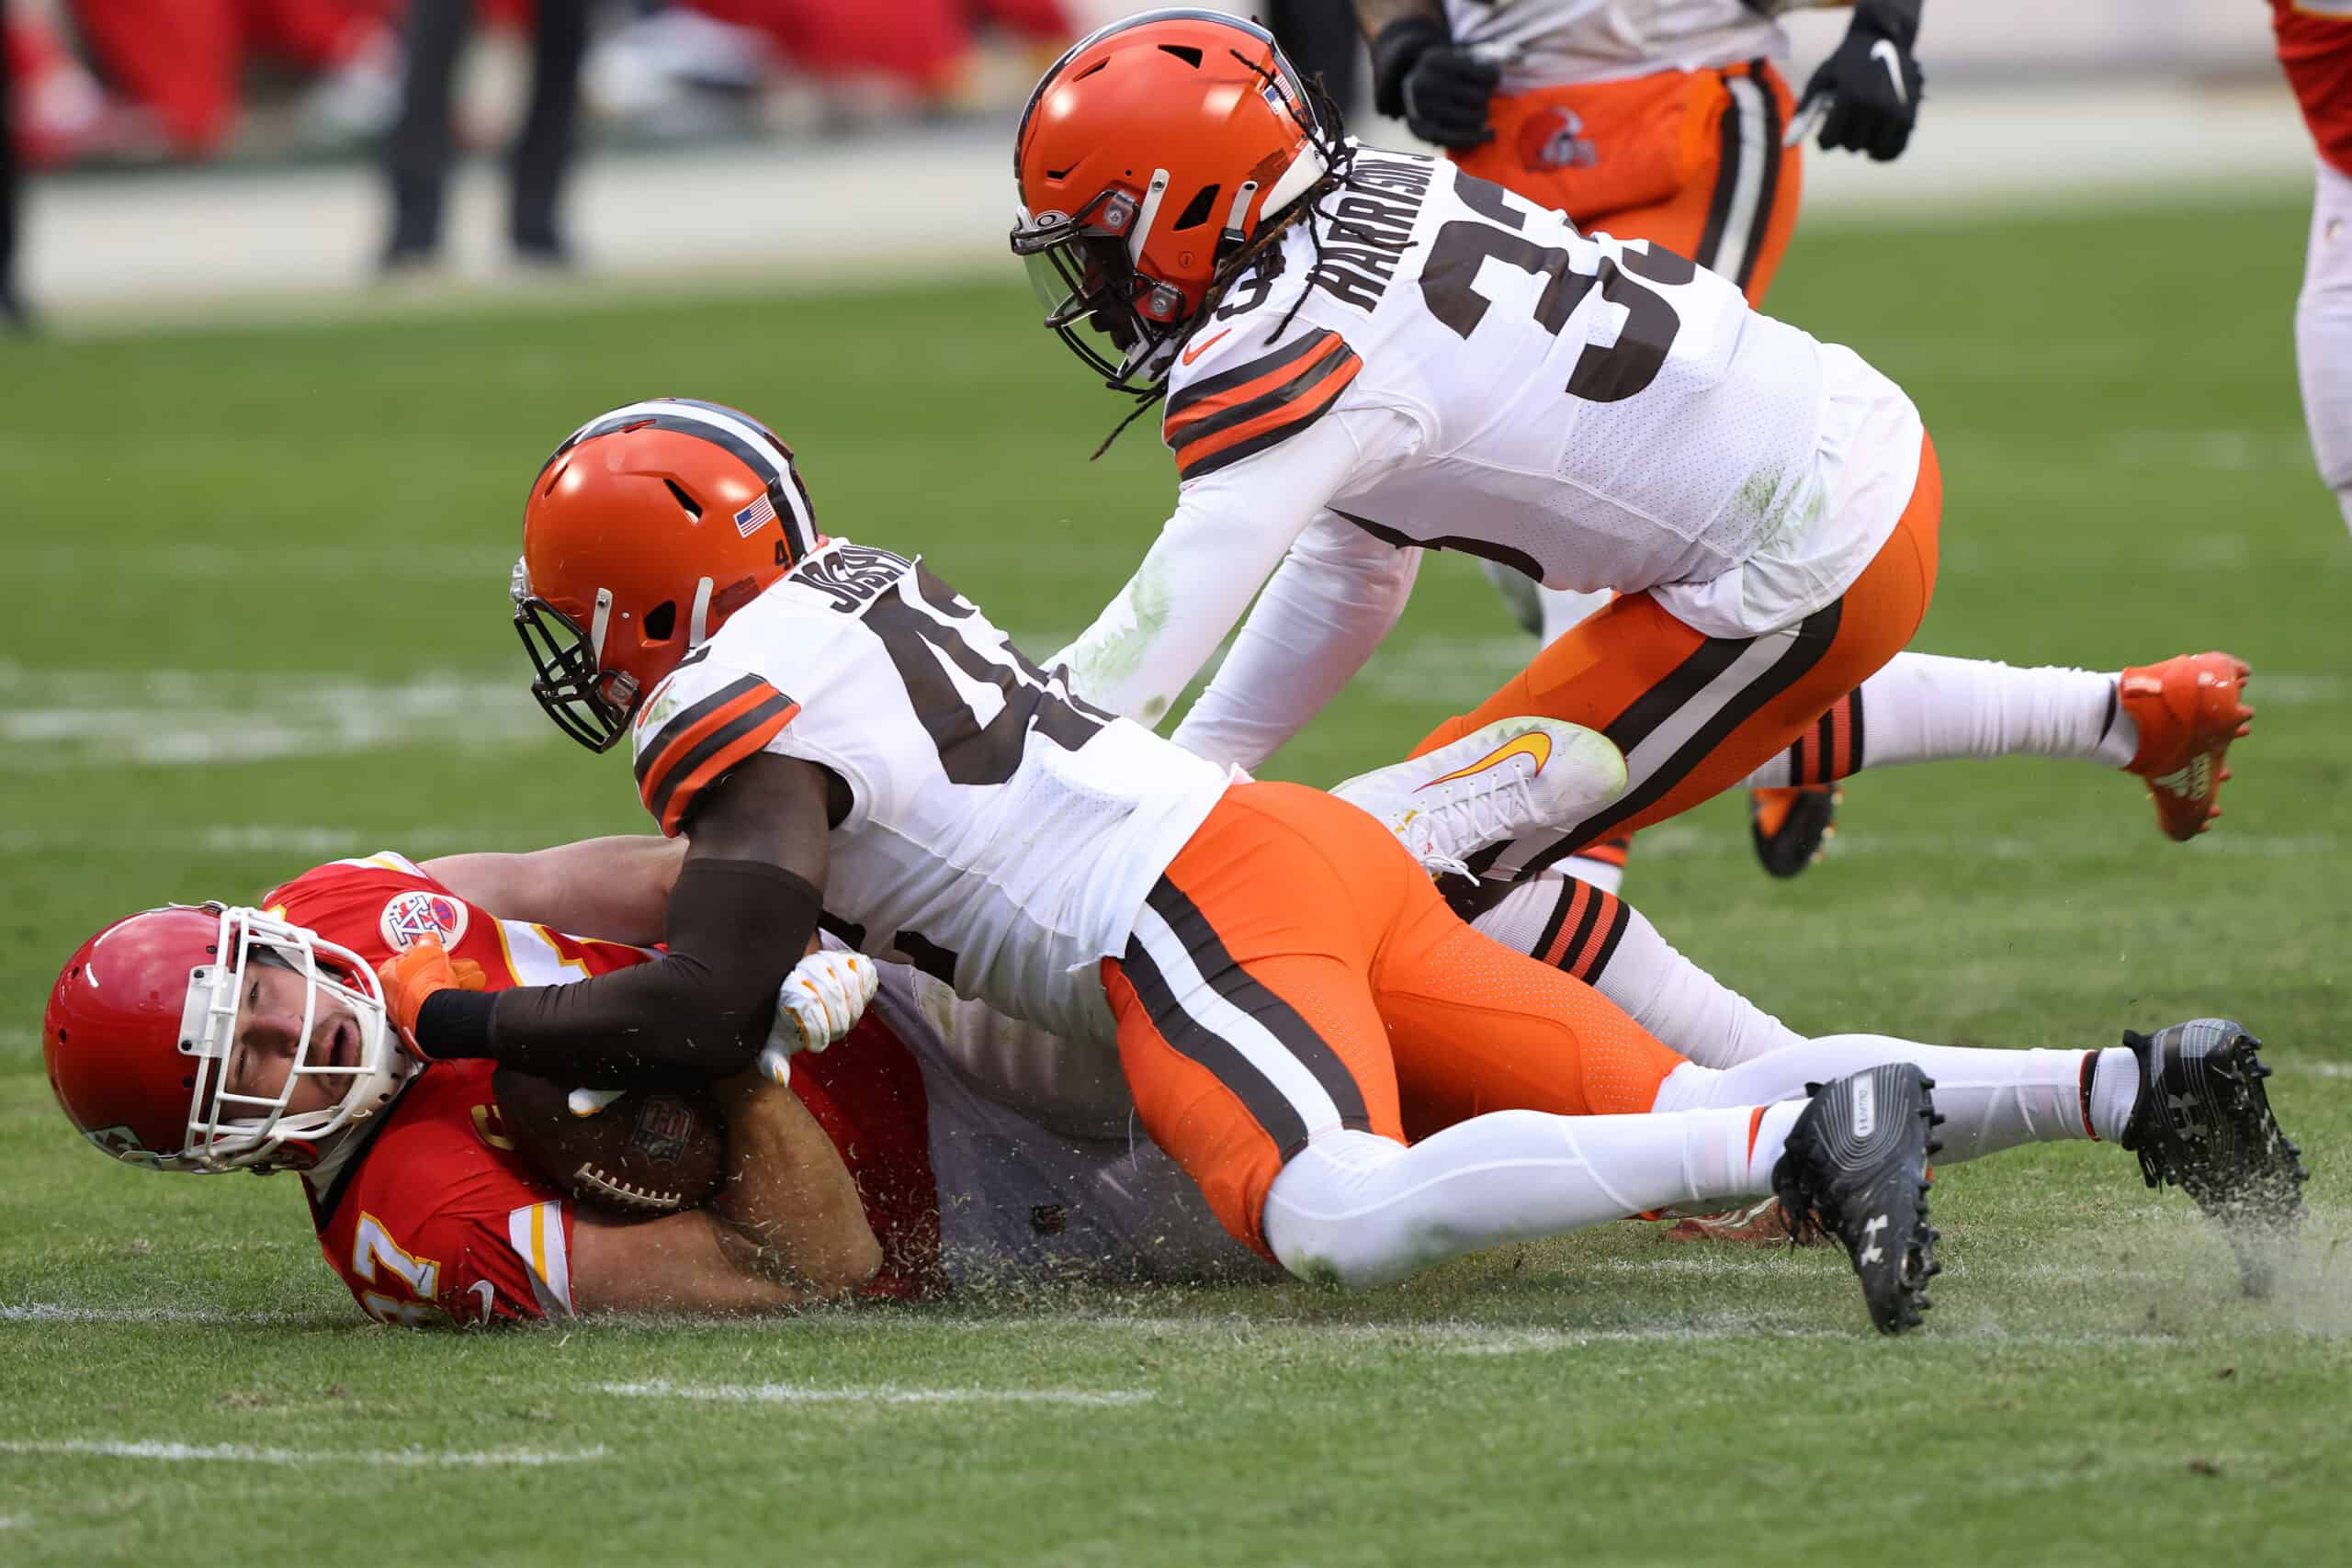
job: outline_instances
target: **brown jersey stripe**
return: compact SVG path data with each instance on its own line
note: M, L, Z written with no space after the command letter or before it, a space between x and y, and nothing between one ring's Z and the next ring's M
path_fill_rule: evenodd
M1362 360L1351 351L1342 348L1294 381L1234 412L1237 423L1217 422L1221 428L1196 435L1190 431L1180 436L1176 455L1181 480L1214 472L1286 439L1315 423L1336 404L1340 395L1362 370Z
M721 723L668 766L657 772L643 793L644 803L667 835L676 835L702 791L742 761L762 750L799 712L799 705L771 688L764 696L755 694L742 699L743 706L729 713Z
M1245 398L1253 394L1258 383L1273 385L1307 357L1328 351L1328 343L1340 340L1339 334L1327 329L1306 333L1295 343L1230 370L1204 378L1171 393L1163 413L1164 426L1188 417L1204 403L1216 404L1227 394L1238 392Z
M774 690L766 682L755 675L744 675L671 716L650 744L640 749L632 768L641 793L659 759L678 754L680 745L691 745L694 739L707 732L717 715L749 695Z
M1320 352L1308 357L1277 376L1243 387L1211 401L1196 404L1182 416L1164 422L1163 441L1181 456L1187 447L1305 396L1339 367L1355 361L1352 351L1333 334Z
M1335 355L1349 352L1337 333L1323 332L1305 341L1306 354L1286 357L1278 369L1258 375L1216 394L1190 396L1182 410L1171 410L1163 416L1163 437L1171 446L1202 433L1205 423L1255 403L1283 388Z
M1357 355L1334 335L1328 352L1307 359L1284 377L1261 388L1239 389L1212 407L1204 404L1180 422L1170 422L1165 432L1170 445L1181 452L1193 444L1231 430L1272 410L1306 398L1328 378L1358 363Z

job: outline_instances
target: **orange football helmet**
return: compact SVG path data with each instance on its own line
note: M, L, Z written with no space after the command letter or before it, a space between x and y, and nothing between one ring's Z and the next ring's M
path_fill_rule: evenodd
M1014 149L1019 209L1011 248L1026 262L1050 329L1115 389L1146 390L1165 378L1174 349L1203 311L1222 273L1330 173L1341 152L1338 130L1266 29L1221 13L1193 8L1145 12L1102 28L1074 45L1039 81L1021 118Z
M625 732L638 701L738 610L820 545L812 509L789 448L756 419L721 405L677 398L633 403L593 419L565 440L543 467L526 505L524 548L511 580L515 626L536 671L531 693L560 729L595 752L608 750Z

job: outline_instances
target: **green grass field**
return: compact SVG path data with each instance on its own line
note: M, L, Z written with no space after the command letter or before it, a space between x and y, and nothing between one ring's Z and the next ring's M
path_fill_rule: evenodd
M587 415L633 397L680 392L757 410L795 443L830 531L921 550L1038 651L1078 629L1131 568L1173 488L1148 427L1091 468L1084 455L1120 411L1040 332L1012 274L977 288L482 310L344 325L0 344L0 498L10 588L0 680L0 1562L32 1564L231 1552L384 1562L1268 1562L2324 1561L2340 1549L2352 1446L2352 1033L2346 1025L2352 545L2312 470L2296 402L2289 325L2307 219L2295 202L1803 234L1778 285L1776 312L1860 349L1913 391L1940 446L1948 485L1943 579L1923 649L2105 669L2216 645L2253 660L2260 716L2215 834L2187 849L2162 840L2132 781L2073 764L2023 761L1870 774L1852 787L1833 856L1792 885L1755 868L1736 801L1648 835L1627 891L1684 950L1793 1022L1978 1043L2089 1045L2205 1011L2240 1015L2268 1043L2275 1103L2313 1165L2312 1243L2286 1291L2255 1304L2186 1201L2145 1192L2128 1155L2074 1144L1940 1172L1948 1269L1928 1328L1899 1342L1874 1338L1838 1256L1687 1247L1634 1224L1469 1261L1363 1298L1305 1288L1045 1292L725 1327L647 1324L428 1337L368 1325L318 1258L295 1182L146 1177L100 1161L56 1114L40 1073L37 1017L57 964L107 918L167 898L235 898L336 854L523 847L642 826L624 761L585 758L531 708L503 600L525 487L548 448ZM1482 580L1446 558L1367 675L1272 771L1318 781L1385 760L1525 657ZM680 1390L758 1387L770 1401L687 1400Z

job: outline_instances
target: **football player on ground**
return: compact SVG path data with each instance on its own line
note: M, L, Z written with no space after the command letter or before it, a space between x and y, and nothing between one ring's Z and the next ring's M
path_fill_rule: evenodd
M2335 492L2347 526L2352 526L2352 0L2272 0L2278 51L2316 146L2315 191L2304 280L2296 312L2296 342L2302 402L2321 475Z
M1259 594L1225 664L1175 732L1186 750L1247 768L1264 761L1353 675L1400 614L1424 547L1464 548L1554 586L1617 593L1477 709L1438 727L1428 747L1512 713L1561 717L1607 734L1628 758L1631 787L1609 806L1474 859L1489 888L1457 888L1466 907L1609 836L1666 818L1726 788L1827 784L1865 766L2023 751L2129 769L2147 783L2168 836L2192 838L2213 819L2228 743L2244 730L2245 664L2214 652L2109 674L1905 655L1936 580L1942 491L1935 455L1910 400L1853 354L1752 311L1735 284L1655 243L1579 234L1562 216L1442 163L1346 142L1261 30L1215 13L1168 11L1130 17L1083 39L1039 82L1017 132L1020 215L1013 237L1061 338L1145 411L1159 399L1182 486L1176 509L1127 587L1066 653L1076 687L1113 711L1157 724Z
M1113 1060L991 1010L910 967L873 961L832 948L796 965L775 1036L796 1048L788 1094L756 1069L722 1084L730 1183L708 1211L632 1220L570 1201L515 1150L484 1061L417 1062L396 1048L371 970L430 938L483 990L605 974L655 956L639 943L565 934L555 919L647 940L662 929L681 841L613 838L526 854L458 854L418 864L390 852L317 866L263 896L266 908L165 907L109 924L61 971L42 1023L51 1088L77 1129L104 1152L141 1168L199 1172L300 1170L325 1258L371 1317L404 1326L473 1325L632 1309L723 1314L781 1310L850 1292L895 1298L995 1280L1186 1280L1275 1277L1264 1261L1231 1241L1174 1162L1128 1130L1133 1106ZM2299 1176L2266 1111L2252 1043L2223 1021L2199 1021L2109 1052L1965 1051L1860 1035L1815 1042L1816 1067L1911 1060L1940 1074L1949 1163L2029 1141L2107 1134L2222 1219L2256 1287L2278 1256L2268 1175L2244 1153L2277 1149ZM1669 1026L1723 1031L1730 1066L1797 1039L1738 998L1749 1025L1730 1028L1688 1002L1652 1009Z
M1860 0L1844 42L1815 73L1800 107L1778 70L1790 47L1774 17L1805 0L1657 0L1608 6L1594 0L1355 0L1355 10L1374 51L1375 106L1440 148L1462 169L1564 213L1577 229L1656 243L1729 279L1759 309L1792 231L1801 199L1804 125L1817 119L1824 150L1849 149L1883 162L1901 155L1915 122L1924 76L1913 54L1922 0ZM1768 872L1793 876L1819 854L1838 799L1835 785L1758 790L1751 796L1751 837ZM1544 588L1498 562L1483 566L1527 629L1547 644L1606 603L1610 594ZM1618 889L1631 835L1617 835L1572 855L1571 873L1610 892Z
M532 915L579 922L652 939L679 865L675 844L656 839L597 840L526 855L467 854L415 863L392 852L317 866L264 895L265 908L167 907L116 921L77 951L59 976L42 1026L49 1080L71 1120L101 1150L137 1166L179 1171L300 1170L325 1258L371 1317L408 1326L514 1321L621 1309L729 1313L783 1310L854 1292L899 1297L1001 1272L1035 1278L1106 1268L1118 1278L1192 1278L1265 1269L1218 1229L1190 1182L1148 1143L1058 1135L974 1093L925 1018L909 971L889 965L872 1012L857 1017L868 991L837 986L842 965L876 967L865 957L829 952L809 964L831 1008L808 1043L844 1046L793 1055L788 1093L756 1067L718 1084L728 1137L728 1186L707 1210L634 1219L570 1201L506 1138L487 1060L422 1063L398 1049L372 969L431 936L487 991L612 973L654 957L647 946L570 935Z

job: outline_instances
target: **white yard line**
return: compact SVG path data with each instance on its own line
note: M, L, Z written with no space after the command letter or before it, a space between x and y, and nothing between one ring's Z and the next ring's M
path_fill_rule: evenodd
M890 1385L831 1387L781 1383L737 1384L678 1384L658 1380L650 1382L591 1384L591 1392L620 1396L738 1404L1032 1404L1090 1406L1120 1406L1149 1402L1157 1397L1152 1390L986 1389L968 1387L911 1388Z
M279 671L108 671L44 670L0 660L0 773L54 773L109 762L174 765L231 764L427 743L465 748L543 745L554 738L521 681L509 675L428 671L402 681L375 682L343 676L305 677Z
M0 1304L0 1323L69 1324L155 1324L220 1325L356 1325L358 1321L345 1314L300 1314L277 1311L230 1312L216 1309L157 1307L95 1307L37 1303Z
M603 1445L577 1450L432 1450L418 1449L356 1451L311 1451L260 1448L235 1444L194 1445L164 1439L0 1440L0 1453L55 1457L96 1457L174 1462L224 1462L285 1466L306 1466L329 1463L403 1468L529 1468L601 1461L609 1456Z

